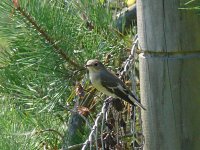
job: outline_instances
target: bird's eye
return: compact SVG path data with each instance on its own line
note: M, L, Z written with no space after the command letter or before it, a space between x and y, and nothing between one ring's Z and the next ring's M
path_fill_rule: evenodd
M98 66L98 65L97 61L94 65L94 66Z

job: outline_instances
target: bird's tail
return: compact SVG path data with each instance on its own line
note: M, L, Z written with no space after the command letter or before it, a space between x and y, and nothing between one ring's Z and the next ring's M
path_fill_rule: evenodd
M129 95L129 99L137 106L144 110L146 110L146 109L139 101L134 95Z
M146 109L141 103L136 100L134 102L135 106L136 105L144 110L146 110Z

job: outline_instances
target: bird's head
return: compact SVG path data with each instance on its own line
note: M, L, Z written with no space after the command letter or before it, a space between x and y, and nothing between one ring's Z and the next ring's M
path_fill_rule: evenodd
M87 60L86 67L87 69L92 72L97 72L102 70L106 68L104 66L99 60L95 59L93 59L88 61Z

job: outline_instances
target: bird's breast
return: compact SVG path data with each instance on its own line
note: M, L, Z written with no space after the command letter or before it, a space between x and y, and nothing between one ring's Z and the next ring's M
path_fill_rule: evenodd
M102 85L101 80L99 75L101 74L97 73L93 73L91 74L90 75L90 79L94 87L99 91L103 93L108 96L111 96L115 98L116 96L116 95L110 92Z

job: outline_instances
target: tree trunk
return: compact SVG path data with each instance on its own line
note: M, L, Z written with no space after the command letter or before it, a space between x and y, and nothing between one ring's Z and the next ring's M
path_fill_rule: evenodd
M147 109L147 111L142 111L143 128L145 139L145 143L144 150L200 150L200 66L200 15L194 10L180 9L187 0L139 0L137 3L137 16L139 43L143 52L139 55L140 66L141 100Z

